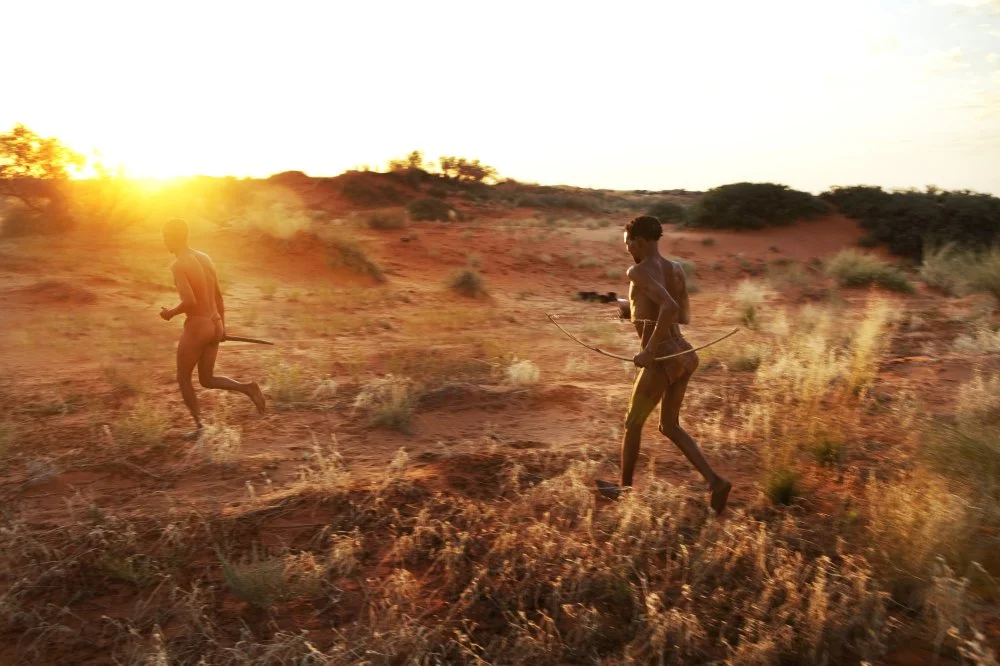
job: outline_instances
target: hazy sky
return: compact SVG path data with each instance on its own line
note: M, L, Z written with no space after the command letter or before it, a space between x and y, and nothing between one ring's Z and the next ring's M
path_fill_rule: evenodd
M230 174L259 176L296 168L312 175L333 175L363 163L378 166L413 149L478 158L517 180L629 189L703 189L733 181L773 181L816 192L834 184L967 188L1000 194L1000 0L758 0L659 2L436 1L362 2L67 1L0 4L6 58L0 94L0 132L19 122L86 152L95 148L136 175Z

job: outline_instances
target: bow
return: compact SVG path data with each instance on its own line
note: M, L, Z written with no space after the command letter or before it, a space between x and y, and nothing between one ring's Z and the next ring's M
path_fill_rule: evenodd
M589 345L577 338L562 327L551 314L546 314L550 321L562 332L568 337L577 343L586 348L608 357L623 361L630 362L634 359L612 353L601 349L595 346ZM713 345L739 332L740 328L734 328L732 331L712 341L701 346L654 359L657 362L667 360L688 353L696 352Z

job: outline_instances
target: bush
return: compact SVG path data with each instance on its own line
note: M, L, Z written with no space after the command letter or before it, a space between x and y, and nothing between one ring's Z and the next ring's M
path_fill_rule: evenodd
M359 206L386 206L403 204L407 198L405 193L389 184L380 183L374 180L382 174L370 174L370 177L357 177L346 180L340 193L352 203Z
M473 298L477 298L486 295L486 291L483 278L476 272L472 270L464 270L455 274L450 281L450 287L462 295Z
M768 477L765 486L765 493L772 502L783 505L791 505L795 499L800 495L799 475L795 472L786 468L779 468L771 473Z
M948 244L939 248L929 248L924 250L923 262L919 271L920 278L929 286L936 288L948 295L957 295L968 282L968 257L958 250L954 244Z
M454 214L454 209L447 203L440 199L432 197L424 197L411 202L405 207L411 219L417 221L447 221L451 219Z
M385 280L381 267L369 257L356 242L340 238L336 238L328 241L328 259L331 266L336 267L344 267L354 272L369 276L380 282Z
M670 201L659 201L648 208L645 214L657 217L662 223L671 223L684 221L686 208Z
M973 290L991 294L1000 303L1000 245L989 251L978 256L971 263L970 286Z
M402 212L395 210L388 210L386 211L377 211L370 214L367 218L366 223L369 228L377 230L397 230L405 228L406 224L406 219Z
M752 229L788 225L798 220L812 218L828 213L831 208L828 204L808 193L790 189L783 185L767 183L744 183L726 185L709 190L690 211L687 226L703 228Z
M901 270L873 256L860 253L850 249L845 249L838 253L826 266L826 272L837 280L841 287L849 287L875 285L888 289L905 293L913 293L913 287Z
M924 192L914 190L890 192L871 186L834 187L819 196L845 214L859 221L872 240L885 244L894 254L920 260L926 247L939 247L952 243L970 249L983 250L1000 241L1000 198L985 194L968 191L941 191L931 187Z

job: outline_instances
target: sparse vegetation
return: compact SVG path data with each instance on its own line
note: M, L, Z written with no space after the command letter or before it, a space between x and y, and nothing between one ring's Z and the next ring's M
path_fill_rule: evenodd
M160 322L156 306L175 295L146 274L169 273L156 226L137 225L123 245L106 236L7 240L3 247L7 376L0 390L0 439L5 507L0 513L0 654L11 663L230 664L842 664L990 662L995 638L977 623L994 615L1000 566L999 323L992 299L973 293L973 273L956 272L958 301L932 291L908 299L853 292L800 307L829 284L816 262L795 263L803 244L779 239L718 252L720 268L768 274L735 287L717 274L695 304L690 341L700 345L740 321L741 335L704 350L681 417L716 469L736 483L726 520L715 520L702 484L653 439L644 443L634 492L613 503L596 495L593 480L615 474L625 398L637 369L572 345L540 316L555 311L582 341L626 356L636 350L634 327L616 318L614 306L572 301L579 289L622 290L621 274L595 267L584 284L534 261L540 254L563 269L621 257L621 237L595 230L607 216L618 222L667 197L687 204L697 196L674 192L621 193L453 181L428 172L420 154L399 160L390 174L362 173L359 182L390 185L410 198L433 192L486 213L473 231L426 227L424 248L401 244L400 234L364 232L355 248L362 256L385 257L399 273L392 284L371 285L367 269L323 270L324 252L347 266L329 238L346 239L380 209L344 212L343 179L279 173L266 186L309 193L286 235L275 205L251 228L236 222L256 184L213 178L187 195L170 183L150 209L191 207L194 232L228 275L227 318L233 333L274 338L276 347L222 346L218 372L263 381L271 410L259 417L242 395L197 388L207 426L193 442L171 367L180 321ZM483 265L496 298L477 303L453 296L439 270ZM493 219L525 194L605 210L600 215L553 208L534 218ZM33 271L45 273L44 289L25 291ZM686 236L675 252L697 248L702 234ZM233 200L213 213L216 191ZM775 242L786 254L751 251ZM83 284L71 299L59 285ZM692 291L694 265L681 262Z
M841 251L826 263L826 272L837 280L840 286L847 287L868 286L875 285L888 289L905 293L913 292L913 287L902 270L883 261L871 255L863 254L851 249L846 249Z

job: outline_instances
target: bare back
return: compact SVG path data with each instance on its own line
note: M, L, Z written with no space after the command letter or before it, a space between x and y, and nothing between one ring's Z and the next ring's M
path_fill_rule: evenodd
M690 307L683 270L679 264L662 257L654 257L635 265L635 270L645 271L658 283L662 285L678 305L676 321L670 323L671 329L669 338L681 338L679 324L688 324L690 320ZM653 333L655 323L659 316L659 305L639 288L632 281L629 288L629 298L634 325L644 347Z
M194 308L187 313L188 317L197 316L213 318L219 315L218 306L216 302L217 284L217 276L213 263L207 254L195 250L191 250L179 258L172 267L177 288L183 298L185 289L189 288L195 303Z

